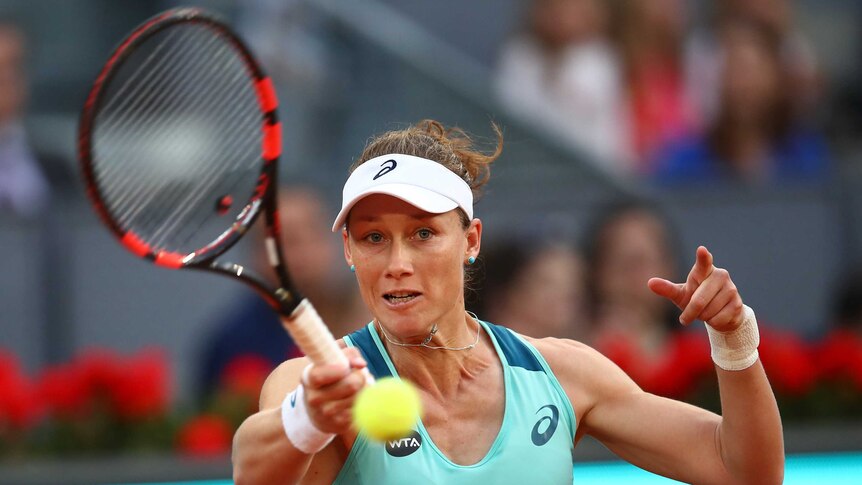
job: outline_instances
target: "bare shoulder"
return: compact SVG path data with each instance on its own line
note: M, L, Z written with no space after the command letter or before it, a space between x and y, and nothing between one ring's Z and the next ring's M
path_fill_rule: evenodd
M289 360L282 363L271 372L262 386L259 405L261 410L279 407L287 394L298 386L303 371L306 366L310 364L309 358L304 357Z
M573 374L582 376L596 372L602 372L606 366L616 367L611 361L590 346L578 341L551 337L538 339L525 336L523 337L538 350L558 377Z
M576 416L583 417L599 401L615 394L636 392L640 389L619 367L595 349L581 342L567 339L549 338L538 339L523 337L538 350L548 363L575 408Z
M538 350L539 350L543 357L550 362L550 360L564 355L572 356L573 353L582 357L588 357L587 353L595 352L590 346L575 340L551 337L541 338L535 338L524 335L520 335L526 340Z

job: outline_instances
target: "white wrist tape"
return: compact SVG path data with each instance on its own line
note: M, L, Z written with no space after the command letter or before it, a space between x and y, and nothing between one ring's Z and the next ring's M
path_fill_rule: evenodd
M739 327L729 332L720 332L707 325L707 329L710 343L712 360L722 369L730 371L737 371L746 369L755 363L759 355L757 350L760 340L757 324L753 310L749 306L744 306L743 313L743 320Z
M294 391L288 394L282 404L281 409L282 424L288 438L295 447L306 454L316 454L331 442L336 434L321 432L311 421L305 404L303 384L300 384Z

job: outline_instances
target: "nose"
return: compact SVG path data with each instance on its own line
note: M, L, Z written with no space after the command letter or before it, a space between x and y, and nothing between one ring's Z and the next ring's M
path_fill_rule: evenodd
M409 249L403 242L395 241L390 247L390 252L386 273L386 277L399 278L413 274L412 257Z

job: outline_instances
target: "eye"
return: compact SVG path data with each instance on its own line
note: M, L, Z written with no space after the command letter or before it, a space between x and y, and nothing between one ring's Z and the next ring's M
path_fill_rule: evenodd
M417 237L421 240L425 240L429 239L433 236L433 232L430 229L424 228L419 230L416 233Z
M365 237L366 240L372 243L379 243L383 241L383 236L379 233L374 232L376 233L371 233L366 236Z

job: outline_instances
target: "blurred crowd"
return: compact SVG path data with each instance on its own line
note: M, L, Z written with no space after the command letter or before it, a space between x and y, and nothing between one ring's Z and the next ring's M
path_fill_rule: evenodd
M510 110L585 154L603 169L620 177L643 179L659 184L709 185L738 182L748 184L818 182L830 177L831 161L815 122L818 105L822 100L823 83L813 49L795 24L791 0L729 0L711 3L706 22L695 24L689 17L690 2L679 0L532 0L522 31L503 48L495 79L497 96Z
M720 411L707 335L700 324L687 329L678 323L679 311L648 288L647 280L654 276L682 282L688 269L673 222L660 206L645 199L613 200L597 211L576 240L548 231L526 241L486 239L466 291L467 308L482 319L533 337L570 338L590 344L614 361L647 391ZM216 318L194 351L198 364L197 401L190 407L172 409L171 361L157 348L145 348L128 357L109 349L86 349L70 360L43 368L34 376L26 372L9 349L0 349L0 457L50 453L71 454L174 449L183 454L203 456L228 454L234 429L257 408L259 390L269 373L282 361L302 354L283 329L276 314L259 296L249 293L235 308ZM862 273L851 274L837 287L829 331L808 341L771 323L767 315L759 315L762 338L760 352L786 421L862 419ZM370 322L336 240L327 229L329 209L312 187L293 186L284 191L280 213L286 256L299 289L307 295L336 336L344 335Z
M612 176L660 185L819 183L833 176L834 168L817 117L824 98L824 82L813 49L796 24L791 0L726 0L712 3L706 22L692 23L684 0L531 0L521 30L503 45L493 83L500 102L520 118L549 133ZM678 311L648 289L647 280L654 276L681 282L690 264L671 218L652 200L628 198L607 201L574 236L540 235L526 239L485 240L466 298L468 308L484 320L506 325L525 336L575 338L603 351L647 390L716 408L715 395L703 395L713 369L703 328L684 329L678 322ZM63 366L49 367L30 377L0 341L0 456L18 452L33 440L44 450L73 451L89 438L93 449L110 450L137 438L156 447L177 443L191 454L223 453L228 449L233 428L256 407L257 393L267 374L282 361L300 354L272 311L257 295L246 294L234 308L213 319L194 354L198 416L186 412L182 427L168 413L168 366L157 351L124 359L110 352L86 353ZM762 356L787 413L807 417L862 416L862 272L850 272L837 282L825 332L807 340L781 330L760 314L763 335ZM346 334L370 321L341 253L340 242L326 227L334 212L312 186L291 186L284 189L280 215L288 266L301 291L308 296L337 337ZM0 212L33 218L50 202L52 189L73 176L29 144L22 120L28 93L23 61L27 42L15 25L0 23ZM327 98L316 63L299 56L273 70L296 68ZM26 437L47 416L61 427ZM129 411L130 396L142 393L156 397ZM277 10L299 4L258 1ZM280 43L264 57L279 57ZM114 413L112 420L99 419L99 412ZM101 442L93 430L108 433ZM269 274L262 259L260 274Z

